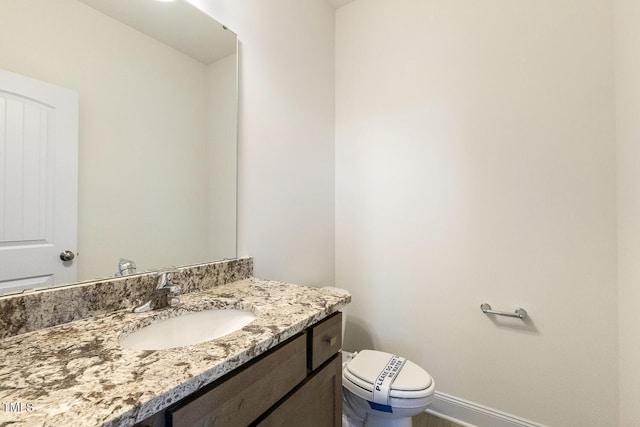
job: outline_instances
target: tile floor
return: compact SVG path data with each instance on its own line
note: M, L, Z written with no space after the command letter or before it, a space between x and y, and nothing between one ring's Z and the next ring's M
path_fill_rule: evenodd
M423 413L413 418L412 427L462 427L457 424L437 417L433 415L427 413Z

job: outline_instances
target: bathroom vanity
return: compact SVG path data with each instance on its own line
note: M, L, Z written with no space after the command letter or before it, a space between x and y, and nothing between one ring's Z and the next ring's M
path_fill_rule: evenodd
M0 423L18 426L183 426L300 425L295 420L304 419L304 425L330 426L340 425L341 403L341 315L338 311L350 302L350 296L335 293L330 290L270 281L250 277L182 294L179 307L136 314L127 309L15 335L0 340L0 399L21 411L0 411ZM252 311L257 316L253 322L230 334L199 344L162 350L130 350L119 345L119 338L159 320L213 308L220 309L232 308ZM63 302L50 310L65 310Z
M342 401L341 359L339 351L341 344L341 313L335 313L252 361L231 372L225 376L174 405L139 423L135 427L194 426L280 426L337 427L341 425Z

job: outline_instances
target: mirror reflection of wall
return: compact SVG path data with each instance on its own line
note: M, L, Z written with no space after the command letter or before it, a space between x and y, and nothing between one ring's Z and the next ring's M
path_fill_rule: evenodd
M114 276L121 258L135 260L138 272L236 257L236 155L237 67L235 35L226 31L233 49L207 65L76 0L0 0L0 13L4 21L0 28L0 68L78 91L80 100L79 131L79 171L78 280ZM152 1L155 8L175 4ZM182 24L184 34L190 31L189 24ZM208 17L211 26L222 26ZM195 7L183 1L186 6L196 11Z

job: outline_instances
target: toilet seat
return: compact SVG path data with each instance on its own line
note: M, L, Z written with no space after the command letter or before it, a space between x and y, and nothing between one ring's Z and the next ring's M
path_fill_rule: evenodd
M431 376L423 369L411 361L407 360L391 386L389 393L391 406L400 408L405 407L410 408L420 406L431 400L436 386ZM359 397L368 401L372 400L374 384L379 375L393 355L389 353L372 350L362 350L350 361L346 365L343 370L343 386Z

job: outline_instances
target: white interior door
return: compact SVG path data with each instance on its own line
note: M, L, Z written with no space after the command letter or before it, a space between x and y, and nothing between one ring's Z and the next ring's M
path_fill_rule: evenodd
M66 251L75 255L77 248L77 169L78 135L78 96L76 92L9 72L0 70L0 294L55 285L75 281L77 273L75 258L69 261L63 261L60 254Z

